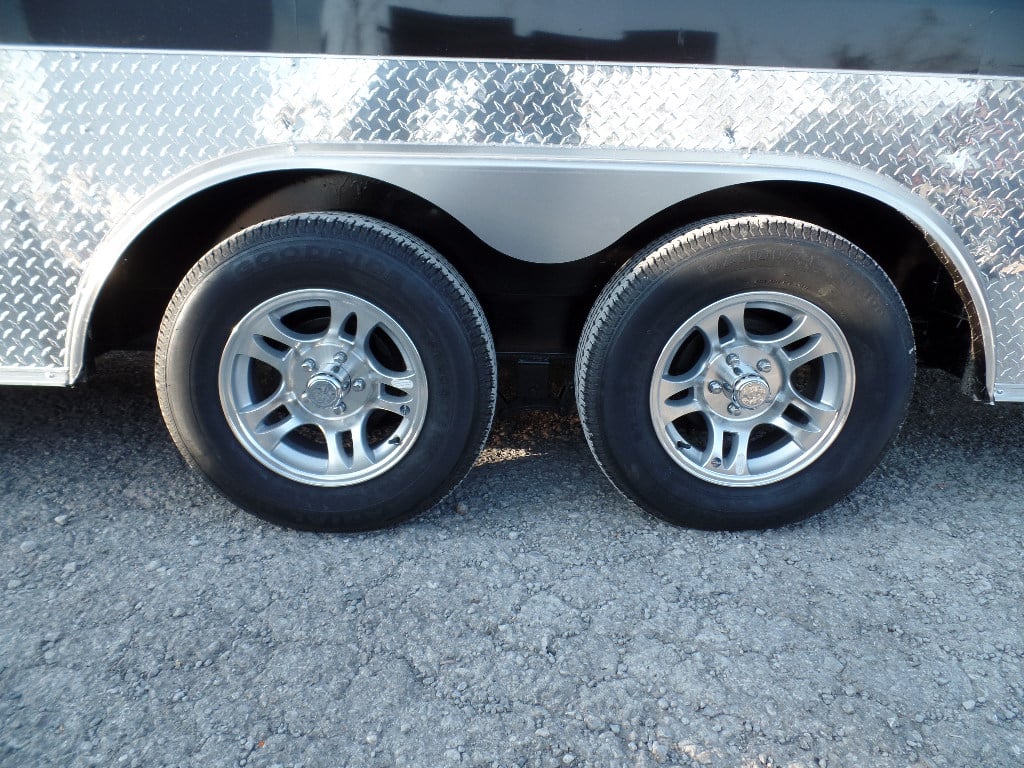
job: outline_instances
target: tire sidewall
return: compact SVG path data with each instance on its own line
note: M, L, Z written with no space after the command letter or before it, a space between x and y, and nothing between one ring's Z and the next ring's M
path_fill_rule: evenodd
M451 484L447 479L456 472L480 427L480 404L488 396L479 387L478 363L464 325L454 313L442 290L413 267L404 249L376 234L356 229L344 229L345 239L323 233L269 237L242 244L194 287L174 321L166 361L166 394L181 438L198 468L241 506L269 519L300 527L362 529L387 525L435 503ZM220 402L218 378L222 352L234 327L247 313L267 299L298 289L341 290L372 302L393 318L408 334L422 358L428 389L428 404L423 426L408 454L381 475L351 486L323 487L300 483L273 472L253 457L233 435Z
M632 301L620 315L601 370L596 399L605 445L614 473L644 507L675 522L673 510L686 508L686 524L712 528L760 527L800 519L844 496L868 474L895 434L905 414L914 370L913 340L902 304L887 277L866 258L817 243L777 237L754 237L714 246L665 263L638 300ZM821 308L839 325L849 344L855 367L855 389L848 418L833 442L817 460L793 476L767 485L729 487L707 482L687 472L669 456L652 427L648 393L657 360L671 335L691 316L722 298L755 291L773 291L799 297Z

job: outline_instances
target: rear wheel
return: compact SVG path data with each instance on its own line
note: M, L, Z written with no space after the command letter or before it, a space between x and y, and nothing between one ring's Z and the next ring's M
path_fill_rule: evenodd
M763 527L799 520L831 504L859 483L872 469L900 427L909 400L914 372L913 340L908 318L897 292L879 266L849 242L818 227L779 217L747 216L704 223L659 241L622 268L599 298L585 328L577 363L576 381L581 417L590 446L608 476L625 494L655 514L677 524L716 529Z
M165 315L158 340L156 375L161 406L171 434L186 459L242 507L275 522L309 529L343 531L369 529L396 523L437 502L468 470L486 438L493 413L496 375L493 345L480 307L456 272L424 243L379 221L347 214L309 214L268 221L230 238L203 258L182 282Z

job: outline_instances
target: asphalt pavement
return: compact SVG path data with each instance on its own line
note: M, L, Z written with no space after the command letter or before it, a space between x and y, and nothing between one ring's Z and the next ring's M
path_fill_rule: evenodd
M275 528L234 508L183 465L162 426L151 379L151 357L120 354L101 358L95 377L76 389L0 388L0 766L48 766L785 766L789 767L1024 766L1024 500L1024 406L980 406L963 398L953 377L923 371L906 429L879 469L850 498L804 524L772 531L720 534L675 529L644 514L614 491L591 459L576 418L546 413L501 415L481 460L451 498L412 523L388 531L352 536L301 533Z

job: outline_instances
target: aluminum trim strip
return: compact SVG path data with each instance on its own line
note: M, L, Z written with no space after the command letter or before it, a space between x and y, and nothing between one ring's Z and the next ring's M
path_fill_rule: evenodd
M1024 384L1011 384L996 382L993 389L993 401L998 403L1005 402L1024 402Z
M68 386L71 382L68 370L64 368L6 367L0 367L0 385Z

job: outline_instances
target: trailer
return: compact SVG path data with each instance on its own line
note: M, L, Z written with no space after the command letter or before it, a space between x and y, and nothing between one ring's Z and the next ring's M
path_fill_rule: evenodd
M587 442L609 481L638 505L672 523L710 529L762 528L802 519L841 499L870 473L900 430L918 365L939 366L962 376L964 396L991 403L1024 401L1024 7L1014 0L592 2L519 0L230 0L138 3L121 0L0 0L0 384L70 386L83 379L95 354L117 348L154 348L156 393L171 436L186 460L237 505L270 521L311 530L356 531L396 524L439 502L466 475L486 441L497 402L576 401Z

